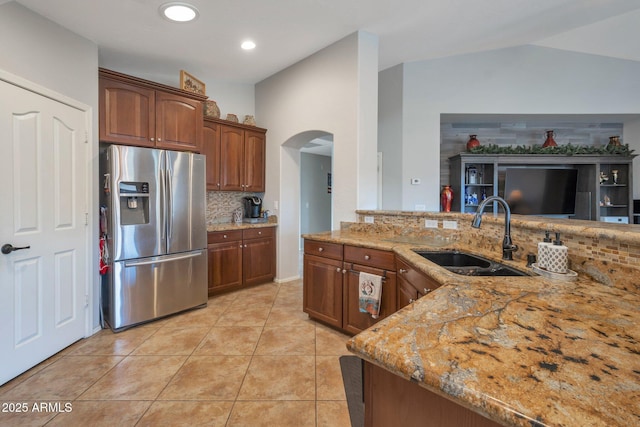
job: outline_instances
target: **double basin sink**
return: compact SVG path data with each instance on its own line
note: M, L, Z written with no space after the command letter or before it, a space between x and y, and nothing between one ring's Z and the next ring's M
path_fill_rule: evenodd
M513 268L505 264L493 261L476 255L461 251L453 250L429 251L423 251L415 250L413 251L426 259L448 270L458 274L470 276L529 276L529 274Z

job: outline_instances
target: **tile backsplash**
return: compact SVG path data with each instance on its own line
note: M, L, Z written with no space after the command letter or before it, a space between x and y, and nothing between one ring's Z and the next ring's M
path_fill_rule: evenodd
M257 194L242 192L214 191L207 191L207 210L206 215L207 225L233 222L233 212L239 208L243 208L243 198L250 196L262 196L262 194Z

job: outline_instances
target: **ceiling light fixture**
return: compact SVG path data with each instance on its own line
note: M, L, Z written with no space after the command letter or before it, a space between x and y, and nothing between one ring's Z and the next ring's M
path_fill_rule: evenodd
M256 45L253 41L249 40L242 42L241 47L242 49L247 50L251 50L255 48L256 46Z
M194 6L187 3L179 2L169 2L171 3L166 3L159 7L160 12L163 17L173 22L189 22L195 20L199 15L198 10Z

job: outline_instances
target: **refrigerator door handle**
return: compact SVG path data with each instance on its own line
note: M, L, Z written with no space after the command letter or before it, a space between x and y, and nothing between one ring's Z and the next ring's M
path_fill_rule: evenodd
M191 253L172 256L165 256L159 259L147 259L139 261L128 261L124 263L125 268L135 267L154 264L158 264L197 257L201 255L203 251L198 251L196 252L191 252Z
M167 205L166 203L167 209L166 214L168 226L168 240L172 239L173 220L172 203L173 205L172 184L172 174L170 169L167 169L166 174L166 183Z
M160 172L160 178L159 182L162 187L160 190L161 198L161 206L166 206L166 197L167 199L166 190L166 180L165 176L166 172L163 168ZM167 226L167 215L165 209L162 209L161 212L162 217L161 220L161 239L164 241L167 237L167 232L166 234ZM166 242L165 247L166 249Z

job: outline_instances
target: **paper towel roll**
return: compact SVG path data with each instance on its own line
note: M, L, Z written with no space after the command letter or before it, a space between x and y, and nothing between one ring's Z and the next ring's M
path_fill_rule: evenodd
M545 249L547 257L547 263L545 267L547 270L556 273L561 273L563 274L567 272L568 264L568 250L566 246L562 245L550 245Z

